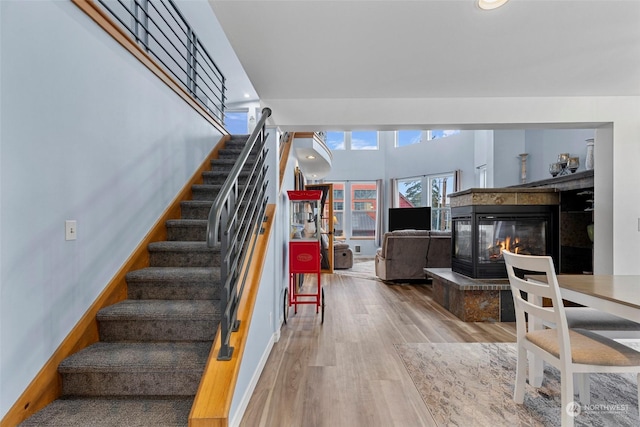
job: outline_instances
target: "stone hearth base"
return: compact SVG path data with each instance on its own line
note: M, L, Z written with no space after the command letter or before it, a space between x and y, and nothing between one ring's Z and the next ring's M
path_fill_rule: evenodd
M449 268L425 268L424 271L426 276L432 279L434 300L465 322L493 322L498 321L511 322L515 321L513 301L508 279L474 279L454 272Z

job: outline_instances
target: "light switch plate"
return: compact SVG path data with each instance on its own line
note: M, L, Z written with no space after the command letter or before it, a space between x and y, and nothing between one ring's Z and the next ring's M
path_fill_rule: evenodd
M65 240L69 241L70 240L76 240L77 236L77 221L75 220L66 220L65 223Z

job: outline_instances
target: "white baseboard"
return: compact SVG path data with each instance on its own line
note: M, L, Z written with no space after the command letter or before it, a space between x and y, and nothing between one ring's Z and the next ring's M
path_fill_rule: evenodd
M230 418L229 427L237 427L239 426L255 388L273 347L280 337L280 330L273 334L265 350L247 387L240 402L236 412Z

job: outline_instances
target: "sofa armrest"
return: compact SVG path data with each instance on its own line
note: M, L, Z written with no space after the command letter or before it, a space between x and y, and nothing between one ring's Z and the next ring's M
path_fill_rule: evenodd
M432 236L430 239L426 257L426 266L430 268L451 268L451 236L442 235L440 236Z

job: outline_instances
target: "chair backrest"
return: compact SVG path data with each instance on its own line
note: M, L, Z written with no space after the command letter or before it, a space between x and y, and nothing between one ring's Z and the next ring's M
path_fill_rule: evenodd
M529 330L534 326L540 329L541 322L545 321L549 324L555 324L560 342L560 349L569 350L569 337L567 323L559 286L555 272L553 260L550 256L540 256L522 255L503 250L502 254L504 258L510 285L513 294L516 317L518 340L522 339L527 332L527 323L525 313L535 318L535 322L528 322ZM551 306L543 307L543 298L548 298L551 302ZM540 276L525 278L525 274L529 276ZM522 293L526 293L526 298Z

